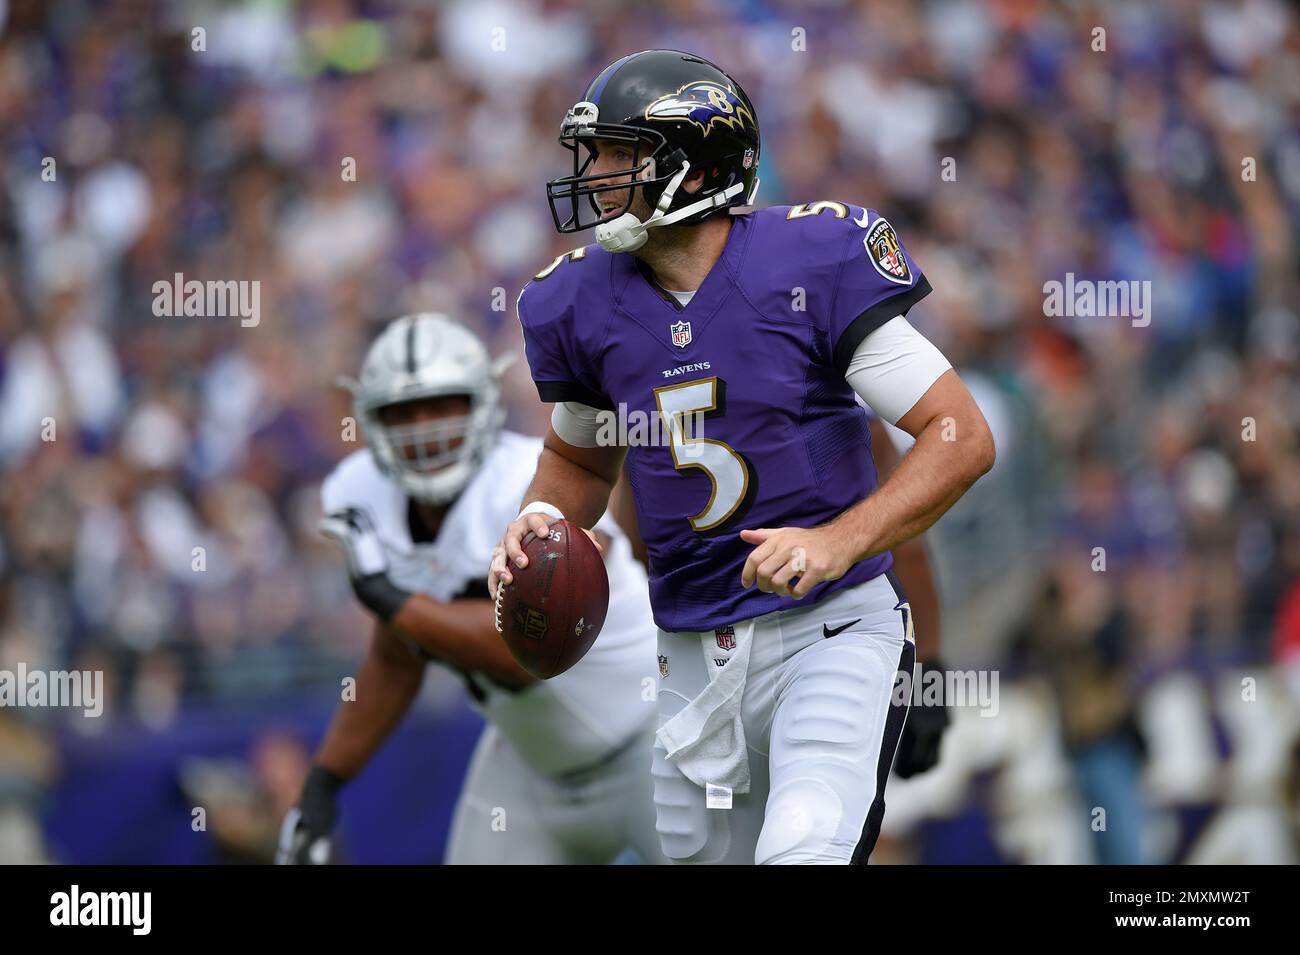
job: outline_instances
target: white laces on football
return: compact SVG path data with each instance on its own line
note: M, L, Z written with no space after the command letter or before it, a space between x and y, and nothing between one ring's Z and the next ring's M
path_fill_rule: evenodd
M688 205L670 214L666 212L674 196L690 169L690 162L683 161L682 167L673 177L663 192L651 217L643 223L631 211L595 227L595 237L603 249L610 252L632 252L644 245L648 238L648 229L671 224L704 210L728 204L733 197L743 188L743 183L736 183L724 190L709 197Z

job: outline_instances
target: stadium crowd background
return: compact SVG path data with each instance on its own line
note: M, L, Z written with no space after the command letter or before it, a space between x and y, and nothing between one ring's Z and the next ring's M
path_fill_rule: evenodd
M496 352L521 348L512 303L527 278L577 241L554 234L542 184L568 162L555 140L560 117L602 65L628 51L663 46L697 51L728 68L756 101L763 132L760 205L839 198L887 213L936 290L910 316L953 359L998 435L999 465L929 536L944 593L946 662L999 674L999 716L960 711L940 770L894 785L879 861L1295 861L1300 833L1296 741L1300 695L1300 332L1297 237L1300 203L1300 18L1282 2L1048 3L1029 0L846 3L691 0L625 4L513 0L196 3L0 1L0 667L104 670L109 702L99 721L59 711L0 709L0 861L88 858L55 832L80 760L112 761L184 727L292 699L331 702L369 636L332 545L316 533L318 480L350 450L336 374L354 371L380 322L409 310L445 309L480 330ZM236 764L184 762L182 788L245 792L220 828L264 857L268 829L296 793L308 740L265 723ZM1150 281L1152 319L1045 317L1043 282L1076 278ZM152 286L174 277L260 281L260 320L156 316ZM510 426L537 434L546 422L521 359L509 377ZM455 681L433 679L422 702L437 722L463 707Z

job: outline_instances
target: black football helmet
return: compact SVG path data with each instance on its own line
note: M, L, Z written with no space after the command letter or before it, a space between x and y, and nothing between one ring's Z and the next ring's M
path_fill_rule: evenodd
M699 221L728 208L751 203L757 190L760 137L755 109L743 89L724 71L701 57L672 50L649 50L625 56L605 68L588 87L582 100L569 110L561 126L560 142L573 153L573 175L548 181L547 194L557 230L564 234L597 226L597 240L612 251L630 251L644 243L646 227ZM633 166L595 175L588 173L597 156L594 140L626 141L634 151ZM602 214L597 197L604 192L627 190L628 197L623 209ZM655 212L644 224L629 213L636 192L628 184L634 182ZM688 173L700 170L706 175L700 190L690 194L678 188Z

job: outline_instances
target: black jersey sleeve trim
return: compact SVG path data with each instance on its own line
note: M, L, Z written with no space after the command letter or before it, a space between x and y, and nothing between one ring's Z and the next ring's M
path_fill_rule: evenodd
M864 339L888 321L900 315L905 315L910 308L933 290L923 274L918 276L912 287L873 305L858 316L845 330L834 345L833 360L841 374L846 374L854 353Z
M537 381L536 385L541 400L548 403L575 402L602 410L614 410L613 402L606 396L571 381Z

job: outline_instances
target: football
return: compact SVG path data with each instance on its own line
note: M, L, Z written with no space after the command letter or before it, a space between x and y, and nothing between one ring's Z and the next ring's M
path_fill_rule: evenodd
M568 670L586 654L601 631L608 610L609 584L604 562L595 544L580 527L564 519L549 526L547 536L540 538L531 533L521 542L529 564L523 569L511 567L512 583L498 588L495 607L497 628L518 663L538 679L549 679Z

